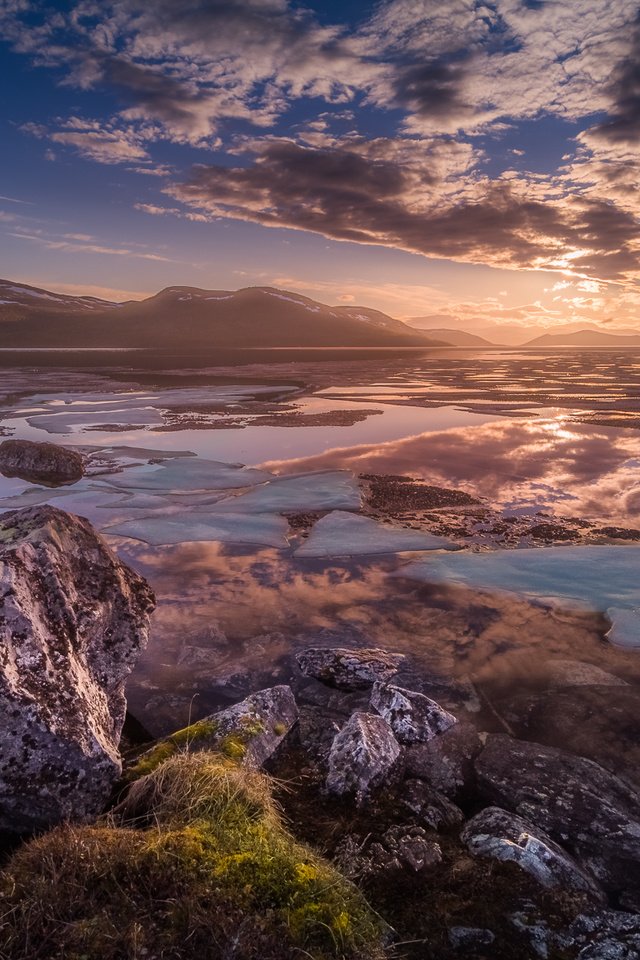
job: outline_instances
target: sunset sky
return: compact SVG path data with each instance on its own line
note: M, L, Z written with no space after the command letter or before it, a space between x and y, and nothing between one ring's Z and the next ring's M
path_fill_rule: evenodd
M388 0L382 3L342 2L122 0L45 3L38 0L0 0L2 90L0 234L1 276L59 290L120 299L145 296L171 283L230 289L256 284L281 286L332 303L361 303L399 317L428 316L430 324L484 331L497 324L526 324L532 331L564 324L640 328L640 7L637 0Z

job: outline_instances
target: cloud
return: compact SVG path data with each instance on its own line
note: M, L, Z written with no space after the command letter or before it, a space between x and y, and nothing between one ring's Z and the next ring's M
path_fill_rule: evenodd
M137 250L131 246L123 247L107 246L99 242L93 242L93 238L85 239L78 239L78 235L47 236L42 233L13 232L9 235L17 239L26 240L43 246L50 250L62 251L76 253L87 253L131 257L145 260L161 262L177 262L171 258L159 254Z
M612 80L607 91L612 100L607 120L592 129L591 133L593 137L614 144L632 144L637 145L640 140L640 13L632 34L631 47L626 57L620 61L614 71Z
M162 216L166 215L179 216L182 212L180 208L172 208L160 206L155 204L138 202L134 204L134 208L139 211L155 216Z
M458 184L431 180L428 161L422 169L361 155L348 145L343 149L319 150L288 141L268 141L259 148L253 163L247 166L198 165L188 180L167 190L173 197L210 214L255 222L269 227L286 227L316 232L333 239L391 246L430 256L516 268L562 270L594 279L624 280L640 272L640 251L637 219L630 213L602 200L575 195L537 199L535 184L513 180L489 182L468 178L466 196Z
M640 123L640 28L637 0L573 0L569 3L516 0L387 0L362 7L360 20L334 19L291 0L103 0L72 0L53 14L41 0L6 0L0 7L1 34L14 48L70 89L108 94L101 102L117 104L98 119L72 115L22 127L25 131L92 161L156 177L175 176L175 170L157 162L152 148L163 141L216 152L168 190L185 208L142 202L136 208L151 215L174 215L201 222L222 217L315 232L334 239L390 246L429 256L507 267L567 272L592 283L632 281L639 273L640 162L636 154ZM547 170L527 171L527 140L517 141L520 125L535 122L542 142L549 131L565 130L565 157L558 163L550 147ZM514 143L489 167L490 154L508 131ZM388 132L386 137L362 135L357 124Z
M50 130L42 124L27 123L22 126L23 131L41 139L46 138L57 144L73 148L82 156L102 164L118 164L149 160L147 151L136 136L129 130L117 129L109 123L103 127L95 121L85 121L76 117L72 117L60 123L60 129Z

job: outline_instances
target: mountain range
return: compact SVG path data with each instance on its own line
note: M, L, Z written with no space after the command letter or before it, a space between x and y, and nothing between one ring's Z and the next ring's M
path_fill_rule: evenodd
M369 307L331 306L292 292L269 287L251 287L233 291L171 286L144 300L118 303L89 296L73 296L6 280L0 280L0 348L131 348L188 349L300 347L425 347L444 346L490 348L498 344L465 330L425 325L437 316L412 318L406 323ZM640 346L640 333L607 332L592 328L539 336L518 346L537 348L571 346L586 347Z
M443 341L432 338L374 309L362 307L333 307L297 294L268 287L252 287L234 291L172 286L147 299L119 304L88 297L74 297L8 281L0 281L0 346L22 348L103 347L210 348L279 347L416 347L442 345Z
M533 347L578 346L587 347L609 347L640 346L640 333L625 334L621 333L611 333L589 329L582 329L571 333L551 334L545 334L527 342L526 346Z

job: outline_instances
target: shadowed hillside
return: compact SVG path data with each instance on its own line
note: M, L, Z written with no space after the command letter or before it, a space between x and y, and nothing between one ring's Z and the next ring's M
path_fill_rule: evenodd
M207 347L224 348L304 346L368 347L425 346L441 344L446 341L431 338L378 311L362 307L332 307L299 295L267 287L246 288L238 291L206 290L188 287L169 287L148 299L119 304L87 298L62 296L0 280L0 336L3 347L75 348L82 347Z

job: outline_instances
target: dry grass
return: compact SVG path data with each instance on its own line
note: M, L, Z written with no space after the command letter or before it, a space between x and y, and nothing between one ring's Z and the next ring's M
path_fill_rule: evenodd
M1 879L0 956L5 960L289 960L294 958L372 960L382 957L383 926L355 888L307 846L297 843L284 828L266 776L242 768L220 755L181 753L135 783L110 819L91 827L60 827L21 848L13 857Z

